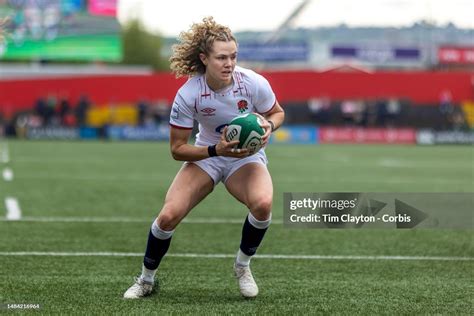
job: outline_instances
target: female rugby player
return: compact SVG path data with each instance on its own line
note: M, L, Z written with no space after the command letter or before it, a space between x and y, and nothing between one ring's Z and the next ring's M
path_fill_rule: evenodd
M266 79L253 71L236 66L238 51L237 43L229 28L216 23L211 16L199 23L193 24L189 31L180 34L179 43L173 47L173 54L171 58L171 68L177 77L188 76L188 80L178 91L173 104L170 119L170 147L173 158L184 162L168 190L163 206L150 230L141 274L136 281L124 294L124 298L139 298L149 295L155 286L155 274L170 245L171 238L176 227L194 207L208 195L219 182L223 182L229 193L249 209L243 225L241 240L234 265L234 272L238 281L241 294L245 297L256 297L259 291L249 267L251 257L255 254L271 221L271 213L273 193L272 180L266 166L267 159L263 149L251 156L246 149L232 149L239 141L227 142L224 137L226 125L236 116L252 112L259 114L265 131L262 141L266 144L271 133L281 125L284 119L284 113ZM188 144L195 120L199 123L199 131L194 145Z

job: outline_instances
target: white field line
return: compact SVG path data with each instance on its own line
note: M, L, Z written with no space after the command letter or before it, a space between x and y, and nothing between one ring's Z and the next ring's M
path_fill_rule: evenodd
M459 161L454 161L456 162L439 160L435 161L423 161L423 163L418 163L405 158L382 157L373 161L355 161L350 158L341 156L322 156L317 159L321 159L325 165L336 165L340 167L344 165L363 167L371 167L375 166L388 167L401 167L423 169L433 169L448 168L446 169L458 168L461 166ZM66 159L62 157L49 157L46 159L41 157L21 156L15 156L15 161L19 163L42 163L49 164L53 163L58 164L73 164L78 163L101 164L108 164L107 160L91 157L83 158L71 157ZM279 151L278 156L289 158L301 158L300 154L288 155L283 155ZM121 157L121 160L126 161L131 160ZM465 167L469 167L467 163Z
M268 254L266 255L256 255L255 258L266 259L281 259L304 260L390 260L425 261L473 261L474 257L457 257L435 256L353 256L349 255L345 256L339 255L288 255ZM111 252L44 252L34 251L32 252L0 252L0 256L48 256L71 257L85 256L92 257L142 257L144 253ZM209 254L187 253L171 253L166 256L173 257L202 258L214 258L218 259L223 258L235 258L235 254Z
M17 199L12 197L6 197L5 199L6 215L5 220L21 220L21 210ZM9 150L7 142L2 142L4 143L0 143L0 162L4 163L6 164L10 162ZM4 181L12 181L14 176L11 168L7 167L3 169L2 176Z
M433 162L423 162L423 164L410 161L406 159L387 158L383 158L376 161L370 164L366 164L369 166L371 165L376 166L392 168L405 168L428 169L432 169L436 168L439 169L449 169L458 168L463 165L461 165L458 163L437 161ZM465 166L468 167L468 165Z
M31 173L30 174L18 176L15 178L25 180L55 180L78 181L126 181L149 182L155 182L159 181L159 177L135 176L104 176L82 175L61 174ZM463 182L457 179L435 178L431 177L411 179L385 179L383 183L394 184L404 184L427 183L444 184L448 183L453 184L462 184ZM336 179L332 178L328 179L321 178L316 181L319 183L345 183L368 184L380 183L380 180L376 180L355 178L350 179L346 178ZM316 183L314 179L289 176L284 180L292 184L309 183Z
M152 218L144 218L122 217L40 217L29 216L25 217L21 217L21 221L28 222L41 222L64 223L78 223L82 222L89 223L148 223L152 223L154 219ZM215 218L196 218L184 219L181 223L198 224L238 224L242 225L245 219L244 215L241 219ZM283 220L272 220L272 224L283 224ZM2 220L0 218L0 223Z
M6 181L8 182L13 180L14 176L13 172L11 168L6 167L5 169L4 167L2 174L4 181Z
M18 202L16 198L10 197L6 197L5 200L5 204L7 212L6 216L6 220L20 220L21 218L21 210Z
M10 160L9 155L9 151L8 144L5 142L4 142L0 144L0 162L5 163L9 163Z

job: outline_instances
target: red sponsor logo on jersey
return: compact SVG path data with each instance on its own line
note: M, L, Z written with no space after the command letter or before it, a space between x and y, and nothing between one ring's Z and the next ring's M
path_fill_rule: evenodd
M239 100L237 104L239 112L242 113L246 111L247 109L248 111L248 104L246 100Z
M214 113L216 110L216 109L208 107L200 110L200 111L204 113L203 116L212 116L216 114Z

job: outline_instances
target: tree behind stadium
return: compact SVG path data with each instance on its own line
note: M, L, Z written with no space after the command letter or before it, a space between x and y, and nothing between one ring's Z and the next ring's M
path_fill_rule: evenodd
M169 70L169 63L167 59L162 56L161 52L163 45L163 40L160 36L149 33L143 27L140 22L136 20L132 20L124 26L122 33L123 55L122 63L129 65L146 65L150 66L155 70Z

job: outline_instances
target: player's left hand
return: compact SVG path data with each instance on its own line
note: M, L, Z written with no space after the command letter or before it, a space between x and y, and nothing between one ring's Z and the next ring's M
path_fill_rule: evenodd
M265 132L263 136L262 137L262 145L264 148L267 144L272 131L270 123L260 114L258 113L253 113L259 117L261 122L260 125L264 130Z
M243 158L249 156L249 154L248 149L244 148L244 149L233 148L240 143L239 142L238 140L227 142L225 136L227 133L227 129L228 127L226 126L221 134L220 142L216 145L216 153L220 156L230 157L237 158Z

